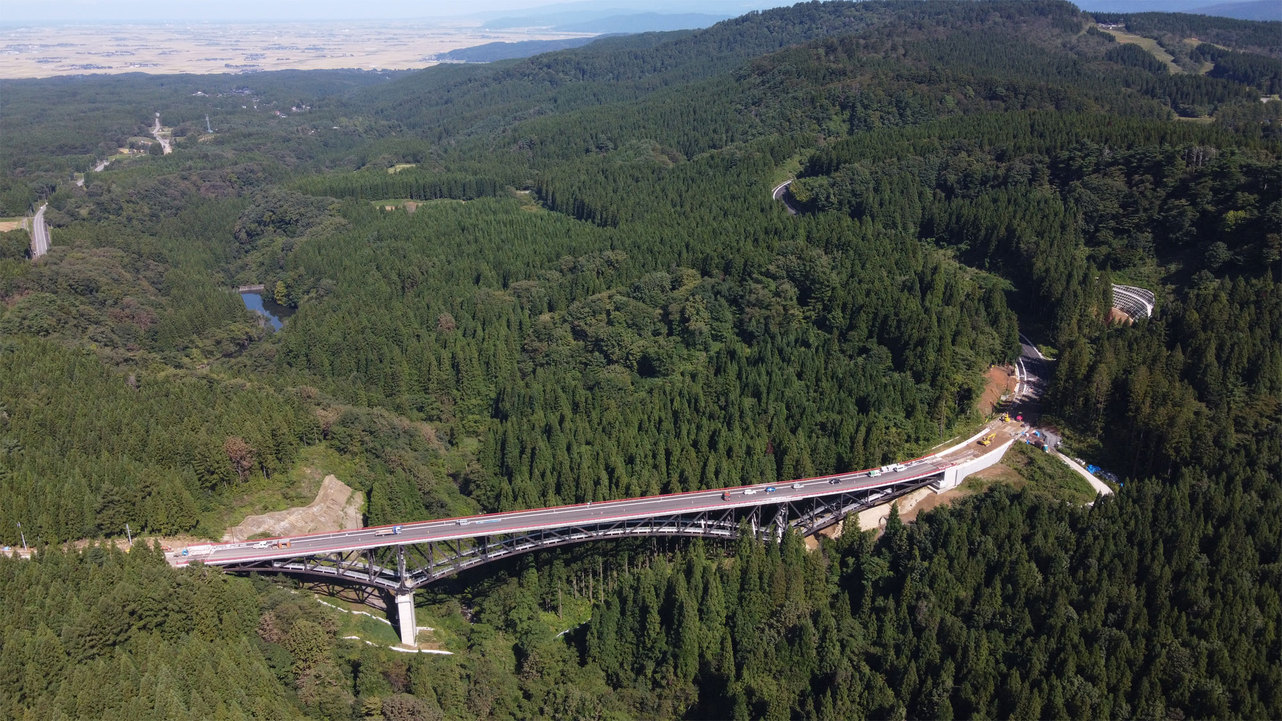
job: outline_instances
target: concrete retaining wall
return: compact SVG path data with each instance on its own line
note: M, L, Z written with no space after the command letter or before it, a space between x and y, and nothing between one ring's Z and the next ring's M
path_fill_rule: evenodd
M980 456L946 470L938 492L941 492L955 488L969 475L985 469L998 463L1010 446L1014 443L1014 438Z

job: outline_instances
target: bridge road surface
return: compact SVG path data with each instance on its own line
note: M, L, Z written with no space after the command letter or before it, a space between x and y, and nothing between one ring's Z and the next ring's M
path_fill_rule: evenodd
M289 558L305 555L352 551L387 546L462 539L560 528L611 521L633 520L673 514L772 505L819 496L883 487L930 476L989 451L972 443L945 455L906 462L904 471L887 471L876 478L868 477L868 470L807 479L585 504L401 524L401 534L389 534L390 526L290 537L290 548L270 548L276 539L189 547L196 550L191 555L169 554L170 564L182 567L196 560L211 565ZM721 499L723 491L731 494L728 500ZM765 489L770 486L777 490L768 494Z
M47 203L41 206L34 216L32 226L31 240L32 260L36 259L47 253L50 243L49 231L44 219L44 214L47 207Z

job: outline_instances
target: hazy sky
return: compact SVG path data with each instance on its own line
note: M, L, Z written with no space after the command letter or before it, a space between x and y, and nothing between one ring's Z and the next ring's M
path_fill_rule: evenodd
M735 17L752 10L795 4L798 0L583 0L572 2L549 0L0 0L0 24L71 23L105 24L141 21L200 21L223 22L237 21L326 20L410 18L492 18L507 15L526 15L537 8L538 12L589 11L600 17L603 10L617 8L620 14L643 12L674 13L701 13ZM1238 0L1074 0L1077 7L1097 11L1181 11Z
M601 2L556 3L548 0L341 0L0 0L0 23L72 22L101 23L147 20L166 21L246 21L420 18L516 14L535 8L554 10L598 10L616 6L628 12L694 12L730 15L792 3L785 0L605 0Z

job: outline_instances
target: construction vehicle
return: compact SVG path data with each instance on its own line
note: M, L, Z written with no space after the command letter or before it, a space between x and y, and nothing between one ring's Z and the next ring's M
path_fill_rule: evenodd
M982 446L989 446L993 441L996 437L996 432L992 432L982 438L978 443Z

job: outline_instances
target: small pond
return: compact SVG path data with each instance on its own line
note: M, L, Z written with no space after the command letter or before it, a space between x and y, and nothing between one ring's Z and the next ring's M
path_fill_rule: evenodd
M246 308L266 318L274 330L280 330L285 320L294 313L294 309L282 306L269 299L263 297L261 293L255 292L241 292L240 294Z

